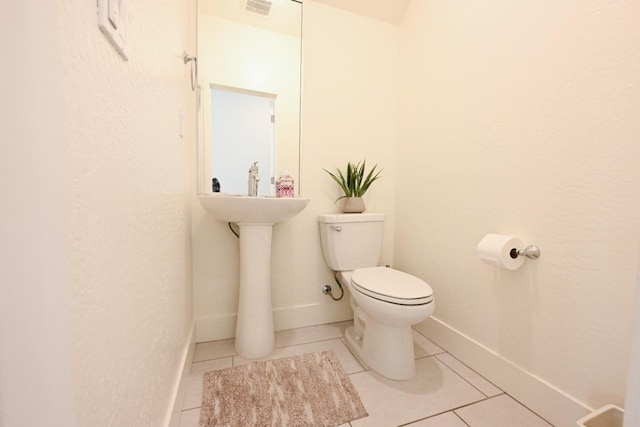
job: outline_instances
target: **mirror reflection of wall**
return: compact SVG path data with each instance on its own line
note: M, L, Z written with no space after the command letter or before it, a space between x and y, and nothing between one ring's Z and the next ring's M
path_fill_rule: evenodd
M212 192L211 181L214 176L222 183L220 191L247 194L247 171L253 162L259 162L261 180L259 194L274 194L274 187L271 183L271 177L277 177L280 171L288 170L293 177L299 177L301 26L302 4L294 0L272 2L268 17L245 10L246 0L199 0L198 38L198 62L201 88L207 88L201 92L199 133L199 193ZM277 117L271 134L275 139L271 157L260 154L239 141L239 137L231 138L228 133L218 139L211 120L219 124L230 119L225 113L217 119L213 93L209 88L226 88L235 93L252 94L277 100ZM219 106L221 112L227 106Z

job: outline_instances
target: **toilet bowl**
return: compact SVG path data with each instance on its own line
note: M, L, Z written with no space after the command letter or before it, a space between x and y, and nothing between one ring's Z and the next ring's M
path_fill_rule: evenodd
M345 341L354 354L367 366L384 376L396 380L404 380L415 376L415 360L411 326L425 320L433 313L435 305L432 288L419 278L391 268L375 266L381 249L384 214L334 214L319 216L323 254L328 265L337 273L336 277L351 294L350 301L354 314L354 325L345 330Z
M389 378L399 380L409 379L415 375L415 358L411 326L427 319L434 311L433 293L429 285L414 276L386 267L358 269L352 272L343 272L339 276L347 285L351 295L352 308L357 322L345 332L345 340L352 351L366 364L372 369ZM382 286L385 292L380 292Z

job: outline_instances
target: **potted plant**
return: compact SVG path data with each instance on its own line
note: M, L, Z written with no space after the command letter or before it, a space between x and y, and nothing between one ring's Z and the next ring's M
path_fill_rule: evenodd
M341 210L345 213L362 213L365 209L365 205L362 198L373 182L380 178L381 169L376 173L377 163L367 174L366 167L366 160L355 164L348 161L347 166L346 173L343 173L340 169L336 168L337 174L324 169L341 188L345 194L339 197L336 201L342 200Z

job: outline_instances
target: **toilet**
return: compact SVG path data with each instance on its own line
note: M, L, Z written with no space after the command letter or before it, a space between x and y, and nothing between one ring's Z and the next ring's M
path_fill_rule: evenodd
M376 266L381 252L383 237L385 214L375 213L357 214L328 214L319 216L322 251L327 264L336 274L337 279L351 294L350 302L354 313L354 325L345 330L345 341L352 352L369 367L383 376L396 380L407 380L415 375L415 360L411 326L425 320L433 313L435 304L431 287L419 278L391 268Z

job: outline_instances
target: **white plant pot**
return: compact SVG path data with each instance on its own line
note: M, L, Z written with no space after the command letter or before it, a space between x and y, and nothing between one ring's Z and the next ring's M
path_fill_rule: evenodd
M360 197L348 197L341 199L341 204L340 208L343 213L361 213L365 211L365 205L364 200Z

